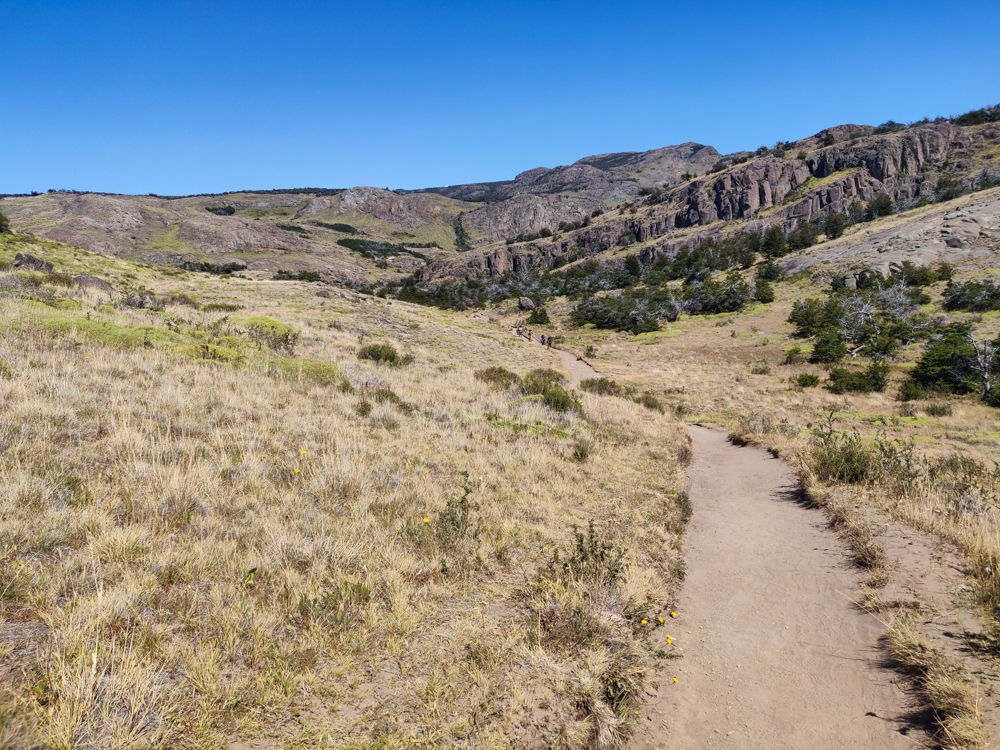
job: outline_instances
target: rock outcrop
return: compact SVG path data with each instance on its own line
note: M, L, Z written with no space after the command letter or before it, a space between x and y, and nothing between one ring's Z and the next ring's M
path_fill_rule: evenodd
M54 267L52 263L23 252L18 252L15 256L13 265L15 268L40 272L48 274L53 273Z

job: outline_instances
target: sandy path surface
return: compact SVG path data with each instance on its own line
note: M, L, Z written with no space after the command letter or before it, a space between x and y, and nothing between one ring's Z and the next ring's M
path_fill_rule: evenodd
M787 465L760 450L733 446L721 432L691 426L695 459L689 470L690 495L694 511L686 536L686 575L676 619L668 620L667 629L683 652L683 658L666 662L666 676L645 710L630 747L699 750L707 748L799 749L848 748L915 748L924 746L927 736L906 719L916 707L896 683L894 672L880 668L876 642L884 629L875 618L858 610L850 600L857 596L859 574L847 562L844 544L830 531L823 513L797 504L794 475Z
M569 381L571 386L575 387L579 385L582 380L602 377L599 373L585 361L577 358L574 354L560 349L551 349L551 351L559 354L563 368L570 376ZM522 336L520 340L539 346L541 346L540 340L534 339L530 341L526 338Z

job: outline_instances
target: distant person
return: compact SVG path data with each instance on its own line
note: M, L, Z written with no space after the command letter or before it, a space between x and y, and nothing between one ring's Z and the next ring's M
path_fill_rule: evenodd
M553 339L552 335L549 335L548 340L548 347L551 348L552 348L553 344Z
M532 330L530 329L528 329L527 336L528 340L531 341L532 341Z
M540 338L540 342L543 347L546 346L546 337L543 333Z
M522 326L518 326L517 329L517 335L519 336L523 336L523 328Z

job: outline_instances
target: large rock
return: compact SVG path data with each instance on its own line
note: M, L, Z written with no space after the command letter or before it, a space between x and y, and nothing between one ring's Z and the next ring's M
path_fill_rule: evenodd
M518 301L518 308L524 311L534 310L536 306L534 302L530 298L526 297L520 297Z
M14 261L13 267L42 272L49 274L53 273L54 267L52 263L23 252L16 253Z
M89 274L79 274L71 276L79 287L94 289L101 291L113 293L115 291L114 287L104 280Z

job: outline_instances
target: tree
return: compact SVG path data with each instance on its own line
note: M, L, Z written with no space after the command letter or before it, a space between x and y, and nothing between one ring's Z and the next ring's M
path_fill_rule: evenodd
M870 221L880 217L891 215L894 211L894 207L892 199L887 193L880 193L868 203L865 214L866 219Z
M969 370L979 379L984 399L992 400L998 371L998 354L1000 350L997 341L985 340L981 342L977 342L970 331L969 336L969 343L973 351L968 360Z
M945 201L952 200L962 195L962 188L960 183L952 177L949 173L945 172L940 175L935 188L939 201Z
M757 301L766 304L773 302L775 298L774 290L771 284L766 280L758 278L755 284L755 293L754 295Z
M825 233L828 239L833 240L842 236L848 224L847 218L842 213L834 211L831 209L825 215L823 224Z
M761 252L765 257L770 259L782 257L788 253L788 243L783 229L780 225L776 224L768 228L764 235L761 247Z
M810 362L817 363L830 364L838 362L847 354L847 348L840 332L832 326L820 332L814 345L810 358Z
M8 218L0 211L0 234L13 234Z
M641 277L642 273L641 264L636 254L630 254L625 257L624 264L624 269L627 274L634 277Z
M819 228L814 224L810 222L799 222L788 236L788 245L791 250L798 250L810 247L816 243L819 233Z

